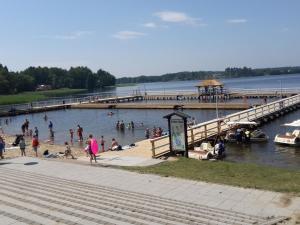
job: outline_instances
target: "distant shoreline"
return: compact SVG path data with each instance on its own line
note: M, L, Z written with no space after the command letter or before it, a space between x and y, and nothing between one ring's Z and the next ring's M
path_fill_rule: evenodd
M117 78L116 85L146 83L160 82L179 81L199 80L212 79L227 79L232 78L251 77L268 76L287 75L300 74L300 66L295 67L287 67L271 68L253 69L245 67L241 68L228 68L223 71L193 71L191 72L187 71L175 73L170 73L161 75L153 76L147 76L125 77Z

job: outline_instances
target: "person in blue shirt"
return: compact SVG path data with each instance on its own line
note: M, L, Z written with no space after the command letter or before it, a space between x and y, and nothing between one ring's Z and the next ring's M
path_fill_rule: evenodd
M51 120L49 123L48 129L49 128L51 131L53 128L53 124Z

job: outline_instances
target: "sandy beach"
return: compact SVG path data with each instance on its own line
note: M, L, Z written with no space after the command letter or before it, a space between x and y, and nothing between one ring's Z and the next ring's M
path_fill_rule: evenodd
M110 143L106 143L105 147L106 151L102 153L100 149L98 156L99 155L106 156L136 156L140 157L151 158L152 156L150 141L148 140L143 140L136 143L136 147L124 150L118 151L108 151L106 150L110 147ZM6 149L4 153L4 158L13 158L21 156L21 152L19 146L13 147L11 144L15 141L15 136L6 134L0 135L4 138L6 145ZM45 142L40 141L40 145L38 149L38 157L43 158L43 152L46 150L53 154L54 153L65 152L65 146L57 144L52 144ZM84 150L85 145L85 144L83 144L84 147L80 147L71 145L72 153L76 159L87 156ZM26 148L26 156L35 157L35 153L32 149L31 144L32 138L25 136ZM70 156L70 160L72 160Z

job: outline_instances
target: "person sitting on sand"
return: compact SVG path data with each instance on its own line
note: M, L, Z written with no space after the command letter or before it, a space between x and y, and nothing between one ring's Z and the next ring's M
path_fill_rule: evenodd
M72 153L71 150L71 148L69 144L67 143L69 142L65 142L65 146L66 148L65 152L65 156L67 159L69 155L70 157L71 155L72 159L76 159L75 158Z
M111 150L113 151L117 150L121 150L121 147L115 139L116 138L112 138Z

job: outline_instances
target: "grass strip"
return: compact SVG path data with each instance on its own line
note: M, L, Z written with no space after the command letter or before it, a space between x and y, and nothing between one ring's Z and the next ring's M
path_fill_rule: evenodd
M34 101L44 100L49 98L52 97L60 97L69 95L82 93L86 91L85 89L74 89L62 88L64 89L59 89L44 91L26 92L17 94L9 95L0 95L0 105L16 104L33 102Z
M201 161L193 159L179 158L179 160L164 162L157 165L145 167L121 167L124 169L141 173L149 173L164 176L169 176L200 181L222 184L247 188L261 189L280 192L292 193L300 197L300 171L259 165L244 163L239 163L220 161Z

